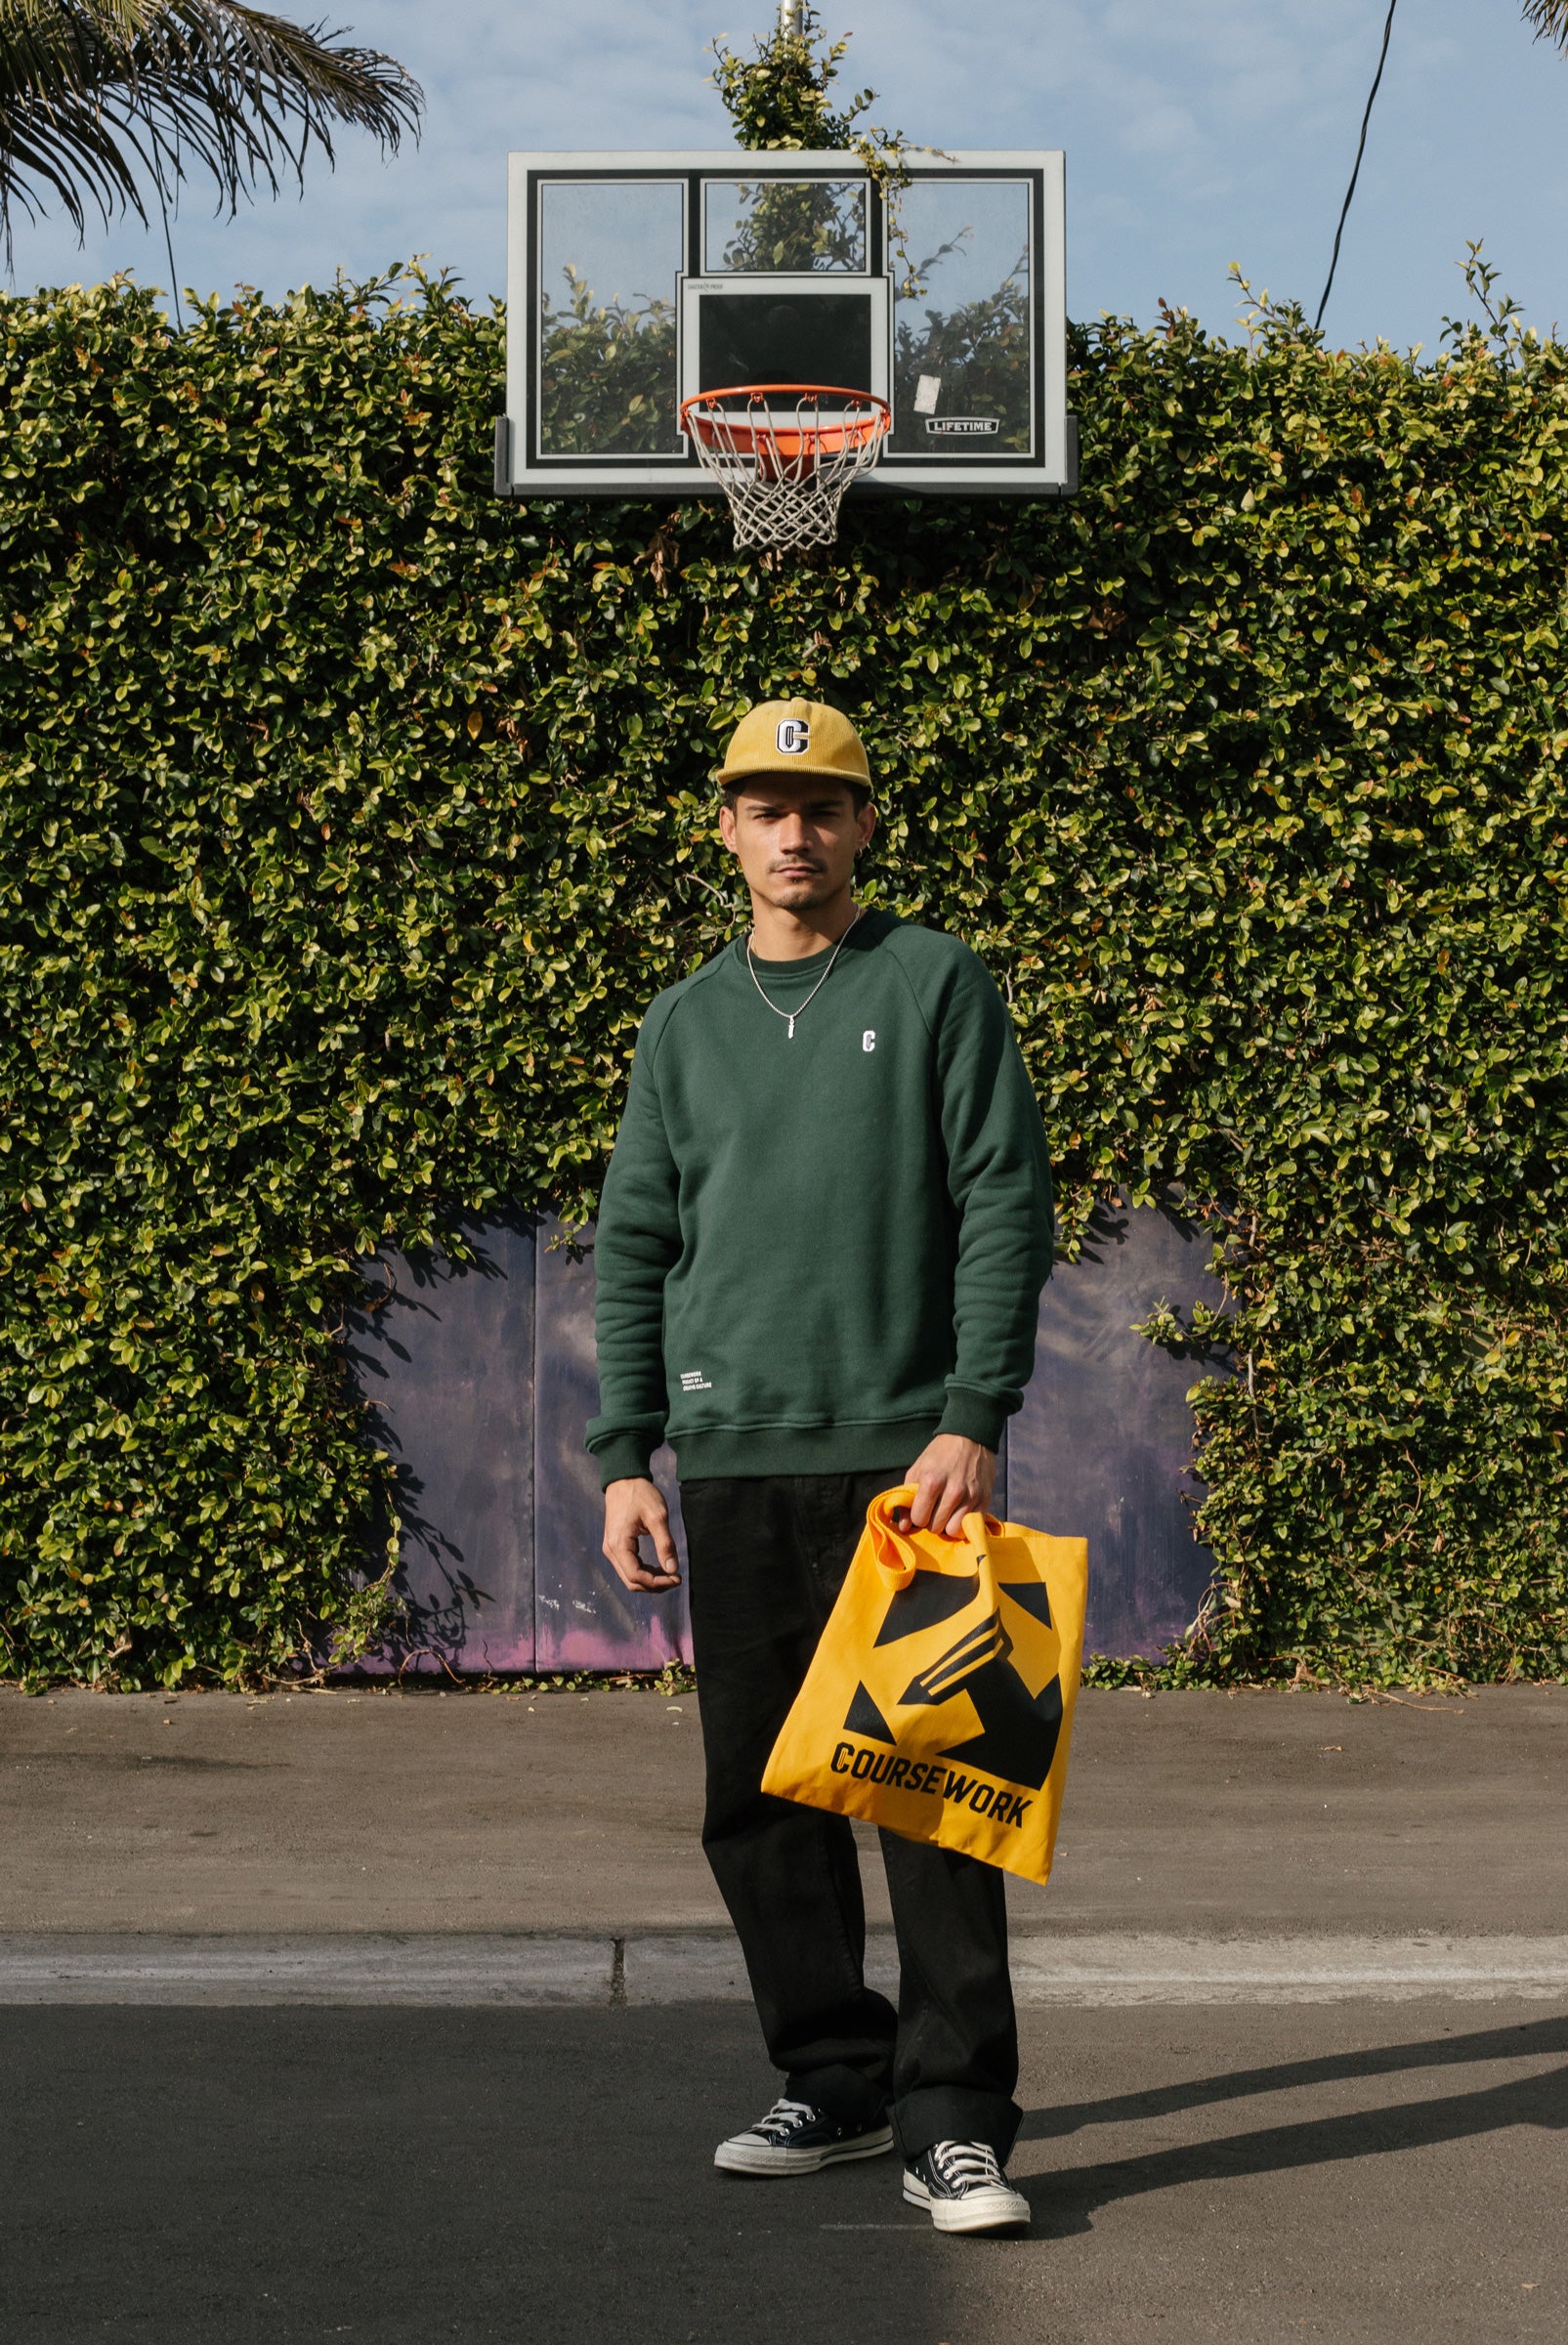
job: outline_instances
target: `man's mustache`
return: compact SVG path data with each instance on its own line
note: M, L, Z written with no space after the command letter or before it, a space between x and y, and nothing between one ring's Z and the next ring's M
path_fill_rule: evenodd
M797 856L777 860L771 869L778 874L820 873L826 870L826 864L823 860Z

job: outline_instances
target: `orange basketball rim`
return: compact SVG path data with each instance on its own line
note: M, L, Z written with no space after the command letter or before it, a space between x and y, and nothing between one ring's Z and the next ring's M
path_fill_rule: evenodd
M839 501L850 484L876 461L893 421L889 404L875 394L832 385L763 382L704 390L680 403L680 427L730 502L737 543L784 548L830 542L835 533Z
M755 456L761 466L815 466L824 458L870 448L884 437L892 424L889 404L872 394L827 385L781 383L734 386L700 392L681 403L681 429L702 447L728 446L735 453ZM776 401L794 403L787 412L775 415L770 404Z

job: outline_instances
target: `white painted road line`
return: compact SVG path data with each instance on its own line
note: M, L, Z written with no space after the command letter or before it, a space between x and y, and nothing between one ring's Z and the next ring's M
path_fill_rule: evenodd
M1012 1952L1016 1998L1021 2005L1065 2004L1082 2007L1141 2004L1308 2003L1445 1997L1462 2000L1518 1997L1546 1999L1568 1997L1568 1937L1327 1936L1269 1939L1197 1939L1131 1934L1112 1936L1015 1937Z
M1092 1936L1015 1934L1010 1954L1018 2004L1079 2006L1318 2003L1344 2000L1402 2000L1434 1995L1460 1999L1568 1998L1568 1938L1395 1938L1342 1937L1234 1940L1124 1935ZM714 1933L630 1938L624 1947L624 1998L633 2005L744 1998L748 1991L738 1946ZM877 1933L868 1941L867 1980L885 1991L896 1987L897 1965L890 1934Z
M615 1943L608 1938L366 1934L316 1937L0 1937L0 2004L87 2003L184 2005L610 2005L615 1992Z
M561 1934L406 1935L376 1933L315 1937L0 1936L0 2004L648 2006L749 1999L740 1947L728 1933L711 1930L607 1937ZM1568 1999L1568 1937L1293 1937L1249 1940L1150 1935L1051 1935L1034 1931L1013 1940L1013 1972L1019 2004L1073 2006L1323 2003L1340 2001ZM897 1982L892 1935L873 1932L868 1949L867 1978L885 1990Z

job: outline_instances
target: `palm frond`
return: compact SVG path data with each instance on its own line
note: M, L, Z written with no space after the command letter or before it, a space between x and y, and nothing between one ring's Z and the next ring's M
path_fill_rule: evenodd
M417 134L422 93L396 59L346 43L342 32L298 24L236 0L0 0L0 224L9 244L13 205L33 216L58 201L81 237L93 208L106 221L121 210L148 219L141 179L149 175L161 198L194 174L210 174L230 214L259 187L275 193L285 178L302 179L313 140L331 163L335 128L365 130L387 150L396 150L405 131Z
M1547 40L1568 54L1568 0L1524 0L1525 21L1534 26L1537 36Z

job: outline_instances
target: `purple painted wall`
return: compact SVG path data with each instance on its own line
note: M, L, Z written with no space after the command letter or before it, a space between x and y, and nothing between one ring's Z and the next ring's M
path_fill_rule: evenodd
M401 1474L402 1587L411 1630L380 1667L455 1672L651 1669L691 1655L685 1592L654 1599L630 1597L602 1558L598 1475L580 1443L595 1406L592 1262L552 1244L556 1228L523 1221L475 1229L476 1266L391 1257L374 1267L382 1301L354 1321L350 1359ZM1210 1572L1209 1556L1194 1542L1184 1503L1193 1428L1184 1393L1200 1372L1129 1332L1162 1301L1219 1300L1203 1237L1169 1215L1149 1211L1101 1215L1083 1260L1056 1272L1043 1300L1036 1374L1003 1459L1006 1508L1014 1518L1090 1540L1089 1650L1152 1653L1191 1620ZM673 1460L665 1449L655 1463L660 1485L674 1499Z
M649 1669L691 1656L685 1591L655 1599L630 1596L600 1555L602 1519L597 1470L582 1448L584 1427L596 1409L592 1264L554 1245L558 1225L522 1222L474 1229L475 1266L390 1256L373 1267L379 1306L354 1318L349 1351L354 1372L374 1412L377 1437L397 1461L403 1530L400 1581L411 1627L376 1667L437 1673ZM656 1475L674 1501L673 1456L664 1448L655 1460Z
M601 1553L603 1514L598 1466L583 1450L584 1428L598 1406L593 1328L594 1275L590 1258L573 1262L563 1247L550 1251L553 1229L540 1229L537 1253L534 1451L536 1499L534 1512L536 1664L537 1670L651 1668L691 1656L685 1587L660 1598L634 1596L623 1588ZM656 1477L671 1505L684 1570L685 1555L675 1497L674 1459L666 1446L654 1460Z
M1151 1655L1181 1635L1192 1620L1211 1574L1212 1558L1193 1538L1190 1507L1193 1424L1186 1393L1206 1370L1163 1351L1131 1331L1165 1300L1186 1317L1195 1299L1218 1308L1223 1291L1207 1268L1210 1248L1201 1231L1166 1212L1097 1212L1089 1243L1077 1264L1059 1264L1042 1298L1034 1378L1008 1433L1008 1504L1012 1518L1051 1532L1087 1538L1090 1568L1085 1650L1119 1656Z
M374 1414L376 1438L397 1461L403 1527L401 1587L409 1600L410 1634L389 1656L385 1666L463 1672L532 1670L535 1655L533 1361L535 1343L534 1231L528 1225L488 1224L470 1233L479 1258L476 1267L392 1256L373 1264L369 1284L380 1290L377 1308L356 1316L351 1325L350 1363Z

